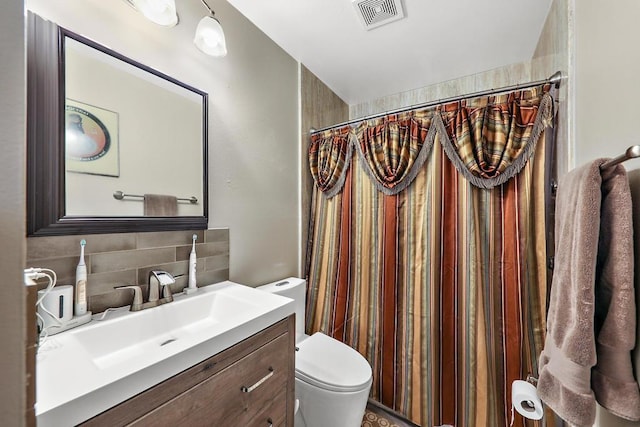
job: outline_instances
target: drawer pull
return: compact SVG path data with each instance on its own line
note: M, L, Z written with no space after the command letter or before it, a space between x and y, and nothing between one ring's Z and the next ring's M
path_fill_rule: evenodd
M247 393L251 392L254 390L262 384L271 377L274 373L273 368L269 367L269 373L253 385L249 387L243 386L241 387L241 391Z
M271 418L269 418L267 419L268 425L268 427L273 427L273 422Z

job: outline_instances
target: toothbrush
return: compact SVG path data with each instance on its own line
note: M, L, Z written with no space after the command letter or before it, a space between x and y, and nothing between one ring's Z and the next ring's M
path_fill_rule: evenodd
M197 236L196 234L193 234L192 239L192 249L189 258L189 269L188 286L187 293L193 292L197 289L196 278L196 269L197 259L195 247Z
M87 273L86 265L84 259L84 252L86 244L86 240L82 239L80 243L81 249L80 259L76 269L75 306L75 315L77 316L84 315L87 311L86 289Z

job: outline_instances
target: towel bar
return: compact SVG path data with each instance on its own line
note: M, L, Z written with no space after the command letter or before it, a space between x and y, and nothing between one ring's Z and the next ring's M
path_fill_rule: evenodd
M144 195L128 194L123 193L125 192L120 191L116 191L113 193L113 197L118 200L122 200L126 197L129 197L140 198L144 199L146 197ZM194 196L189 197L191 198L177 198L178 201L187 201L192 204L198 204L198 199Z
M640 145L635 145L629 147L625 152L625 153L604 163L599 167L602 169L607 168L618 164L630 159L636 158L640 157Z

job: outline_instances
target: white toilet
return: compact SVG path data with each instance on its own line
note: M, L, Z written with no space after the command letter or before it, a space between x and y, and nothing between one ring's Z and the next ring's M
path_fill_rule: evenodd
M372 370L366 359L352 348L320 332L309 336L304 334L305 315L306 281L298 278L289 278L258 287L258 289L278 294L295 300L296 327L295 392L299 405L295 420L295 427L360 427L362 422L372 382Z

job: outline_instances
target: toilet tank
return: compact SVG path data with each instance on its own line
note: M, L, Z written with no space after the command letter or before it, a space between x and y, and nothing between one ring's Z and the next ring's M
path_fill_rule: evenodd
M296 317L295 321L296 339L296 343L298 343L305 332L305 315L306 293L306 280L299 278L292 277L283 279L267 284L256 287L258 289L276 294L293 299L296 303L294 304Z

